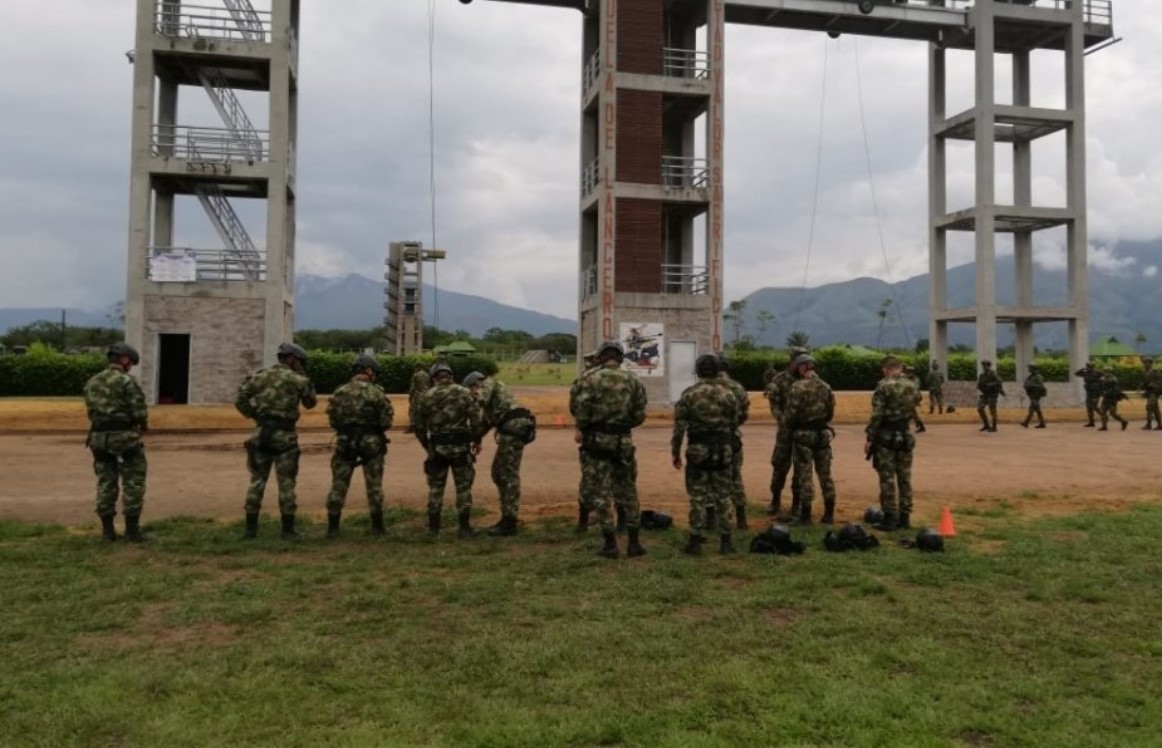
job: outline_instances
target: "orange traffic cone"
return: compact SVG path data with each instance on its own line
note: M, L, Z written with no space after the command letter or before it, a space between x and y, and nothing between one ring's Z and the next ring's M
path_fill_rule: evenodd
M943 537L955 537L956 533L951 512L948 506L943 506L938 532Z
M558 428L564 428L565 424L565 421L562 415L557 415L554 419L554 426Z

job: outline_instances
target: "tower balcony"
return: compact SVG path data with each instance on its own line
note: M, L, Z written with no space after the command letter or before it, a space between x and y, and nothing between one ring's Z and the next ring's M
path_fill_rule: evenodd
M681 156L663 155L661 166L661 182L663 187L667 189L703 189L709 187L709 160L704 158Z
M692 80L709 80L711 69L711 62L708 52L691 49L671 48L663 48L663 74L668 77L674 77Z
M151 127L150 138L151 154L156 157L181 159L193 162L254 165L268 160L270 155L270 140L269 131L263 130L244 133L227 128L195 127L176 125L156 124Z
M266 253L262 251L254 252L226 249L211 249L180 247L150 247L147 268L147 280L159 283L186 283L211 281L226 282L263 282L266 278Z
M210 39L248 42L264 44L271 41L272 20L270 11L255 10L246 3L245 7L231 8L223 6L193 5L173 0L158 0L155 6L154 34L173 39Z

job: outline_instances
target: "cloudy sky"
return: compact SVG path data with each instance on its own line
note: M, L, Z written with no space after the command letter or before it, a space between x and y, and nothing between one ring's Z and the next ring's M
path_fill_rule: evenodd
M927 271L926 50L922 44L731 26L727 33L726 288L728 300L765 286L816 285L863 275L899 279ZM574 11L478 1L435 0L436 240L451 255L439 270L440 286L569 317L575 316L580 72L580 15ZM0 306L104 307L124 294L131 75L124 52L134 47L134 0L54 0L50 14L42 0L0 0L0 256ZM411 238L431 242L428 166L428 0L303 0L300 89L298 272L335 276L355 272L379 278L388 241ZM1162 149L1156 135L1162 114L1162 10L1156 0L1114 0L1115 25L1127 40L1087 58L1090 225L1094 262L1115 264L1107 248L1118 240L1162 237ZM1035 203L1061 205L1064 138L1058 134L1034 149ZM1059 58L1047 53L1034 59L1034 103L1052 106L1063 101ZM971 149L966 143L951 154L950 208L966 207L971 194ZM195 204L180 207L177 242L194 246L221 246ZM950 113L970 105L971 61L965 53L952 59ZM182 89L182 124L218 125L202 90ZM871 164L890 267L881 254L859 114L860 77ZM820 201L810 266L805 265L823 105ZM263 228L258 205L239 209L259 243ZM1037 252L1045 266L1061 261L1050 235ZM265 123L262 97L245 99L257 127ZM971 244L958 240L951 249L955 263L971 260ZM998 198L1012 193L1001 163Z

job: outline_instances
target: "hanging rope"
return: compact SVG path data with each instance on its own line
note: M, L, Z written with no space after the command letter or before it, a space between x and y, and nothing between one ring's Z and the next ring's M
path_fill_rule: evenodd
M435 0L428 0L428 84L429 92L429 185L431 233L431 249L437 248L436 223L437 208L436 201L435 144L434 72L434 55L436 20ZM438 261L433 261L433 281L434 291L433 295L434 325L438 330L440 324L439 311L439 298Z
M896 316L904 336L907 347L912 348L911 338L903 317L903 312L898 299L890 262L888 257L879 207L871 159L868 132L866 124L862 81L861 66L859 57L858 40L854 40L854 50L860 121L867 173L868 177L881 252L884 261L886 274L893 303L896 310Z
M821 180L825 106L827 85L827 69L830 43L825 39L819 114L818 121L818 135L815 170L815 179L805 263L802 281L792 331L798 331L800 316L804 304L808 278L815 231Z

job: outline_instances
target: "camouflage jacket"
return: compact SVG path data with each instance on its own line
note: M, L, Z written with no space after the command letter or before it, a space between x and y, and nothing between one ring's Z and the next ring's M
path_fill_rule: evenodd
M577 404L578 396L580 391L581 383L586 377L600 369L602 367L596 366L585 369L578 378L573 381L570 387L569 406L570 413L576 420L577 414Z
M1023 387L1026 393L1031 399L1038 400L1046 396L1047 392L1044 382L1043 376L1039 373L1030 373L1023 382Z
M1075 372L1075 376L1083 377L1085 391L1092 394L1100 394L1102 390L1102 376L1100 371L1094 367L1085 367Z
M1142 384L1142 391L1147 394L1155 395L1162 394L1162 369L1151 368L1144 373Z
M482 413L481 436L489 430L495 428L498 435L517 436L524 436L533 425L533 420L525 415L526 409L520 408L514 397L503 383L488 377L481 382L477 397L481 405Z
M768 387L780 371L773 364L769 364L763 369L762 378L764 390Z
M790 370L784 370L775 375L767 386L764 394L768 399L772 416L781 424L782 414L786 407L790 390L795 381L795 376Z
M794 382L789 395L787 408L784 412L783 421L787 430L818 429L827 424L834 418L835 398L829 385L817 376L811 376L806 378L801 378Z
M1110 373L1102 376L1101 384L1102 386L1101 395L1103 399L1115 403L1120 400L1125 399L1116 377Z
M611 361L581 378L578 384L575 419L580 430L620 429L632 429L644 423L648 398L644 386L636 375Z
M331 427L337 431L359 428L375 432L385 432L391 428L394 416L394 408L381 387L360 377L356 377L336 389L328 404L327 413Z
M420 440L436 447L447 446L457 449L464 448L470 443L478 440L483 431L480 404L467 388L451 382L436 385L421 395L416 410L415 432Z
M692 466L703 461L713 449L731 448L733 434L739 423L740 410L737 398L727 380L716 378L700 378L696 383L685 390L676 404L671 444L672 457L678 460L684 437L689 437L688 455ZM731 452L724 452L725 457Z
M410 383L409 394L409 401L415 400L426 391L432 387L432 380L430 374L426 371L421 370L413 373Z
M281 363L248 376L240 386L235 402L235 407L244 417L258 421L271 420L293 422L298 420L300 403L309 410L317 405L317 398L313 384L306 376Z
M881 430L907 431L909 420L912 416L915 408L915 390L910 381L902 376L883 378L878 384L872 398L872 414L866 432L870 440L874 440Z
M747 390L736 380L726 375L719 378L729 387L737 402L738 408L738 426L745 424L749 416L749 399Z
M938 370L934 370L929 373L929 392L941 392L946 381L943 372Z
M978 377L977 388L983 395L994 397L1003 393L1003 383L996 371L992 368L981 372L980 376Z
M110 364L106 369L90 378L85 384L84 395L88 417L93 428L104 430L145 431L148 427L148 412L143 392L139 384L116 364Z

